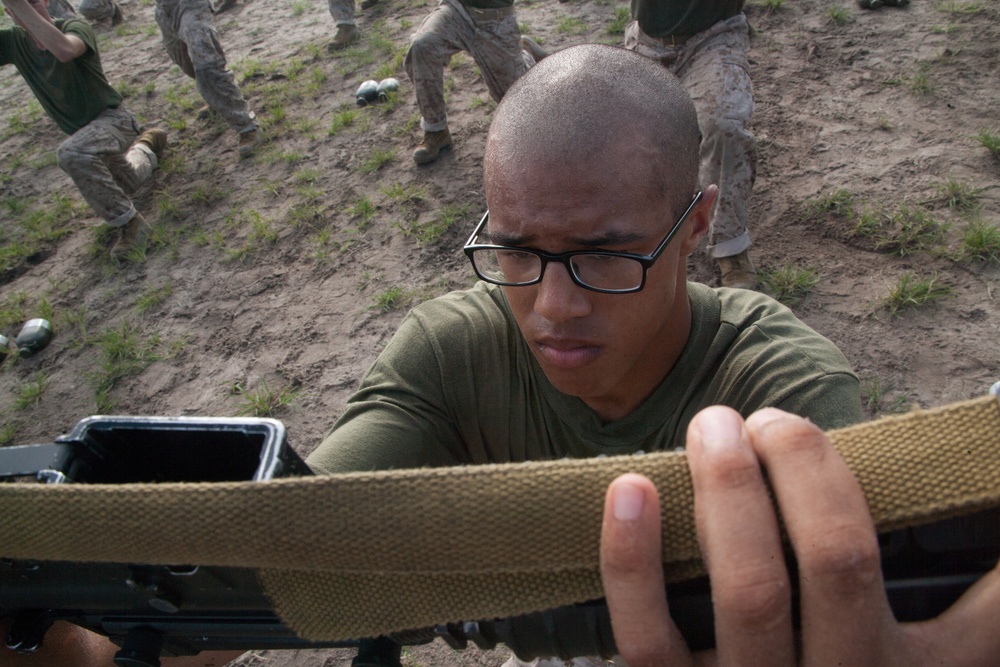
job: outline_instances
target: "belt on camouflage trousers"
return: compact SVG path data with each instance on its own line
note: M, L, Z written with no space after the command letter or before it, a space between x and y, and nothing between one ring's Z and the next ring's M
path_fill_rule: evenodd
M513 5L508 6L495 9L481 9L464 5L465 9L469 12L470 16L476 21L498 21L515 14L515 10Z

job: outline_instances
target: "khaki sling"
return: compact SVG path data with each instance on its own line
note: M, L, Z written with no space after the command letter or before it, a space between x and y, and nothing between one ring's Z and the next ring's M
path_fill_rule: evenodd
M261 581L284 621L304 639L333 640L376 635L461 620L510 616L602 597L597 560L604 492L611 479L628 470L648 475L661 491L664 513L664 560L668 582L702 573L693 520L693 491L683 453L659 453L596 459L370 473L235 483L87 485L0 484L0 556L37 559L243 566L259 569ZM985 397L932 410L916 412L832 432L830 436L860 482L879 530L918 524L1000 505L1000 408L995 398Z

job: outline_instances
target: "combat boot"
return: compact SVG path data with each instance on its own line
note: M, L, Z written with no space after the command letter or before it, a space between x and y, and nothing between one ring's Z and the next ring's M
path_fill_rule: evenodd
M261 130L257 128L239 134L238 153L241 158L246 158L252 156L262 141Z
M884 4L883 0L858 0L858 5L863 9L877 9L883 6Z
M331 52L342 50L360 39L360 32L355 24L340 24L337 28L337 32L333 40L328 46L328 51Z
M158 160L162 159L164 153L168 143L168 136L166 131L159 128L155 128L145 131L139 135L136 143L142 143L152 150Z
M437 132L425 132L423 142L417 146L413 153L413 158L416 164L425 164L434 161L439 157L441 153L449 149L452 145L452 140L449 129L445 129Z
M110 253L113 260L120 261L124 260L129 253L134 249L145 243L152 230L148 223L145 220L141 213L137 212L132 219L119 229L119 237L111 249Z
M716 258L721 274L721 286L748 289L754 289L757 285L757 275L756 270L746 251L733 256Z

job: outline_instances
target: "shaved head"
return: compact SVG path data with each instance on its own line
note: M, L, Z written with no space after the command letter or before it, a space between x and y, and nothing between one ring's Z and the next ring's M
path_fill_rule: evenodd
M587 169L596 164L620 166L648 196L655 197L674 208L686 206L696 188L698 177L700 135L694 106L678 79L664 67L645 57L620 48L590 43L553 53L527 72L505 95L496 112L488 135L484 167L488 200L493 179L499 174L521 169L527 163L547 169Z

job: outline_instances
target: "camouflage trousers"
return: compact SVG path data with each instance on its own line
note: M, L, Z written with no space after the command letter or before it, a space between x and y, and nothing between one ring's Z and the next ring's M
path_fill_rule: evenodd
M70 3L66 0L50 0L48 8L49 15L53 18L76 18L76 11Z
M448 127L444 92L444 70L453 55L461 51L468 52L479 67L492 98L498 103L509 87L535 63L534 58L521 49L519 28L512 7L509 14L498 20L490 18L474 20L471 13L478 10L467 8L456 0L442 0L437 8L427 16L413 36L404 63L407 74L414 85L417 103L422 115L421 128L426 132L442 131Z
M355 0L328 0L328 8L331 16L337 26L345 24L353 25L355 16Z
M79 4L79 11L89 22L98 22L111 19L114 14L115 8L113 0L82 0Z
M709 237L709 251L712 257L728 257L745 251L751 244L747 226L749 203L756 172L756 146L752 135L746 128L754 109L753 92L748 68L749 28L745 15L741 13L689 38L677 47L669 46L669 38L661 40L644 35L635 20L626 27L624 47L659 61L679 77L695 104L702 136L699 178L702 188L715 183L719 188L719 196L713 213Z
M128 195L133 193L144 183L149 180L157 166L157 158L154 152L143 143L134 143L141 129L136 117L125 108L106 109L89 123L66 139L57 149L58 164L72 179L88 204L109 226L122 227L135 216L136 210Z
M161 31L165 48L169 56L187 75L195 80L198 92L210 107L220 114L227 124L239 134L257 129L257 123L235 81L233 73L228 69L225 54L212 23L212 13L208 0L156 0L155 17Z

